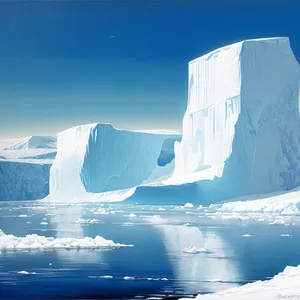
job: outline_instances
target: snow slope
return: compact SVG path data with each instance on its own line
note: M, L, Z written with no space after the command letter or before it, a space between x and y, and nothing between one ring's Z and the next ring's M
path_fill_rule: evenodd
M0 200L34 200L44 198L49 192L49 178L50 168L56 154L56 139L49 137L29 137L31 138L8 139L0 139Z
M245 199L241 198L233 199L229 202L221 204L216 204L210 207L215 209L221 213L266 213L288 215L300 215L300 189L298 188L291 191L285 192L278 192L257 196L248 197Z
M34 149L55 149L56 147L56 138L49 136L31 136L29 137L17 139L11 139L2 140L2 142L0 142L0 147L4 144L8 144L4 149L9 150L13 150Z
M260 300L283 299L298 299L300 296L300 264L296 267L288 266L283 271L270 280L263 281L259 281L252 283L247 284L240 287L236 287L225 291L212 294L200 295L196 296L196 300L218 300L222 299L229 300L251 300L255 299ZM184 298L180 299L184 300Z
M180 135L160 134L115 129L111 124L90 124L71 128L58 134L58 152L50 172L50 192L49 199L57 201L67 201L68 199L85 200L92 195L99 200L102 198L103 193L107 193L103 196L111 195L103 198L113 200L115 194L114 191L124 190L124 200L128 195L128 189L133 188L144 182L148 182L148 178L155 180L151 175L155 171L159 176L165 172L158 172L157 168L163 169L165 165L167 166L173 158L170 149L170 144L176 140L180 139Z

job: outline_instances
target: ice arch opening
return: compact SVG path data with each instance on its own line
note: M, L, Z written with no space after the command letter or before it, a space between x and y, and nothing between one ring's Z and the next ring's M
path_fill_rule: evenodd
M159 167L163 167L170 163L174 160L175 156L174 149L174 145L176 141L179 142L181 141L181 137L176 137L178 138L168 138L163 142L161 150L159 156L157 160L157 164Z

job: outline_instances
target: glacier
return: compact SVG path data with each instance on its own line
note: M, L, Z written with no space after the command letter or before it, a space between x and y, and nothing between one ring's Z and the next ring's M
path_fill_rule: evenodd
M172 176L157 185L138 187L134 195L151 202L149 195L163 198L168 197L172 203L182 202L185 195L187 201L205 204L226 200L240 196L291 190L300 185L300 152L299 83L300 75L299 66L291 49L288 37L246 40L216 50L189 62L188 104L183 120L182 140L174 145L175 157L174 161L175 167Z
M77 126L58 133L57 154L55 149L56 141L50 138L41 141L36 137L30 137L5 148L12 152L27 151L25 157L18 157L18 161L26 159L26 162L47 162L50 168L49 191L48 200L62 200L121 201L164 204L200 203L205 205L238 197L291 190L300 185L300 130L299 107L300 95L299 90L300 68L292 51L288 37L270 38L247 40L223 47L193 60L189 63L188 96L187 108L182 122L182 135L173 132L137 131L115 129L112 125L99 123ZM15 160L2 150L0 154L0 163ZM28 155L32 147L39 148L48 148L45 153Z
M259 194L292 189L300 185L300 158L299 151L300 147L299 90L299 66L292 52L288 38L268 38L264 39L247 40L218 49L189 63L189 95L187 109L183 119L183 134L181 143L175 143L175 168L173 179L181 180L194 174L199 181L199 188L213 197L218 193L218 198L228 198L248 194ZM217 191L211 193L212 188Z
M52 201L84 200L85 201L91 198L99 201L116 200L120 201L132 195L136 186L150 182L163 175L167 172L172 173L173 169L169 167L174 157L174 142L180 140L181 136L178 134L162 132L155 133L149 132L122 130L115 128L111 124L97 123L78 126L66 130L58 134L58 151L55 159L50 171L50 192L47 200Z
M13 139L0 139L0 201L21 200L36 200L41 199L47 196L49 192L49 182L50 168L56 155L56 137L33 136L31 137Z

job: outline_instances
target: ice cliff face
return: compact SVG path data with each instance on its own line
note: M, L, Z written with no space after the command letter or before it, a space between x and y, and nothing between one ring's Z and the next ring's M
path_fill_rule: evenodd
M172 161L172 152L169 148L170 139L176 140L180 139L178 135L158 134L123 130L119 130L108 124L90 124L72 128L62 132L58 136L58 152L50 172L50 198L56 200L71 198L79 198L84 200L86 193L100 193L132 188L144 182L148 182L148 178L151 178L152 173L158 168L160 164L166 165ZM163 158L161 158L163 152Z
M49 178L50 168L56 153L56 139L51 137L37 136L36 137L12 139L0 139L0 201L19 200L35 200L44 198L49 192Z
M186 178L196 175L200 193L203 198L211 197L211 201L223 199L241 195L270 192L282 190L288 190L300 185L300 159L299 78L299 66L291 50L288 38L272 38L268 39L248 40L216 50L189 63L189 98L186 112L183 119L183 134L181 143L175 142L175 170L171 180L181 182Z
M49 192L49 175L51 164L42 164L23 162L4 161L0 161L0 201L21 200L34 200L41 199L47 196Z

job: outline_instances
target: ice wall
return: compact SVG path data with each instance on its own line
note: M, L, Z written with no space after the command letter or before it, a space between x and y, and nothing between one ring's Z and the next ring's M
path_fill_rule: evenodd
M51 164L44 164L23 162L9 161L0 161L0 201L21 200L35 200L44 198L49 192L49 173Z
M158 168L158 160L160 156L163 145L166 140L171 138L178 139L178 135L160 134L122 130L118 130L109 124L90 124L71 128L63 132L58 135L58 151L53 165L50 171L50 199L55 200L63 200L78 199L83 200L91 193L95 194L128 189L136 186L144 182L148 182L148 178L155 180L152 175L153 171Z
M193 181L198 181L197 185L199 193L203 199L210 197L210 201L218 200L246 194L261 193L292 189L300 184L300 127L298 98L299 92L299 66L290 47L288 38L269 38L243 41L214 51L190 62L189 67L189 98L186 112L183 119L183 134L181 143L175 142L175 170L171 181L184 182L186 178L193 176Z

